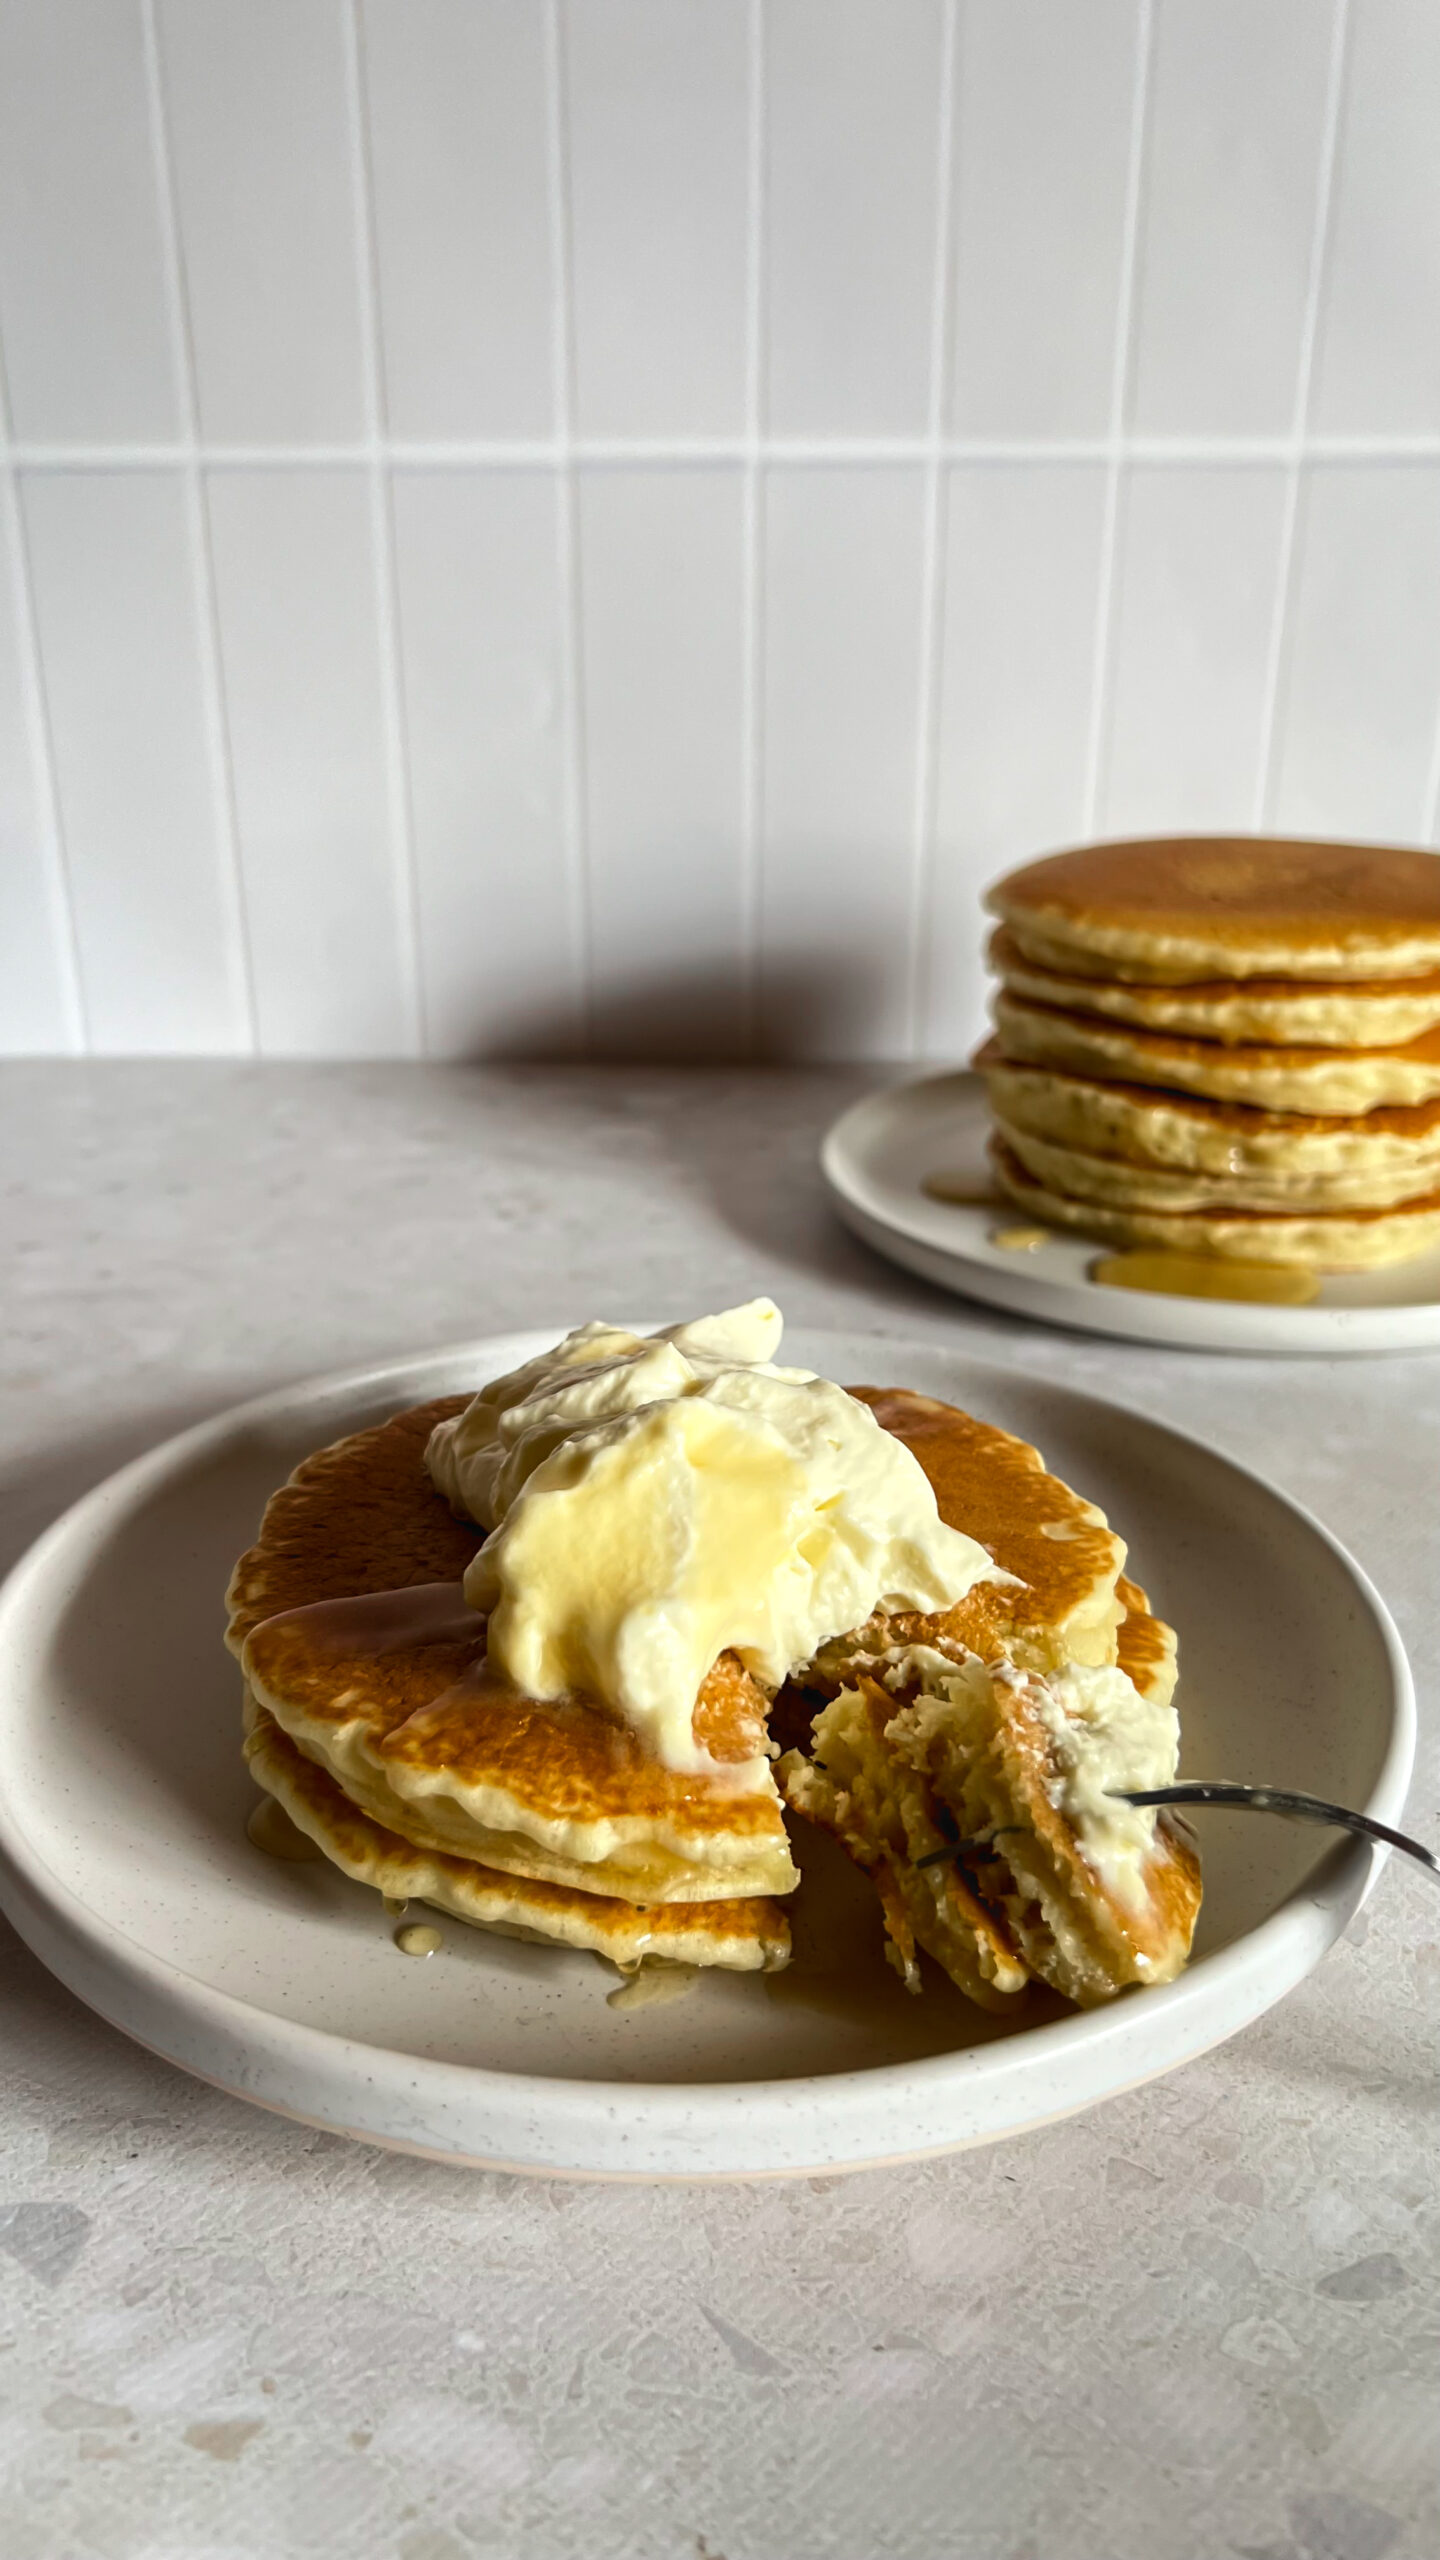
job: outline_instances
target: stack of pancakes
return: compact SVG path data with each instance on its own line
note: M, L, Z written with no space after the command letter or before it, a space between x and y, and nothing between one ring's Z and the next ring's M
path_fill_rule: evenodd
M483 1537L436 1493L423 1459L431 1429L467 1402L453 1397L406 1412L310 1456L269 1503L258 1538L231 1578L229 1643L243 1665L246 1758L258 1783L338 1868L397 1902L415 1898L476 1926L593 1951L627 1968L645 1959L755 1971L784 1965L790 1949L783 1899L797 1885L778 1787L727 1787L725 1764L752 1764L770 1726L803 1745L782 1764L787 1801L838 1833L880 1887L881 1908L914 1985L917 1942L989 2006L1010 2004L1034 1973L1084 2001L1174 1972L1187 1954L1200 1893L1193 1858L1158 1824L1151 1910L1117 1914L1033 1770L1033 1799L1011 1821L1041 1832L1094 1952L1090 1970L1047 1967L1044 1928L1027 1929L1012 1868L961 1866L945 1847L959 1836L935 1776L895 1774L912 1812L913 1856L898 1812L872 1836L850 1803L806 1797L810 1721L919 1643L1041 1671L1069 1662L1121 1663L1143 1695L1167 1706L1175 1678L1174 1639L1123 1572L1125 1549L1097 1510L1049 1475L1028 1446L947 1406L901 1392L856 1390L920 1461L946 1523L981 1540L1013 1581L982 1585L941 1615L878 1616L828 1648L779 1702L768 1699L734 1655L722 1655L700 1688L692 1729L723 1771L717 1778L672 1772L647 1755L633 1730L593 1698L524 1699L487 1667L485 1619L465 1604L461 1580ZM897 1690L874 1733L873 1755L886 1757L883 1727L904 1702ZM913 1864L937 1840L948 1863Z
M1033 864L1000 881L987 902L1002 921L989 949L999 979L994 1036L978 1054L997 1127L991 1153L1000 1188L1035 1218L1115 1244L1343 1270L1396 1262L1440 1241L1440 856L1416 851L1266 840L1201 838L1094 846Z

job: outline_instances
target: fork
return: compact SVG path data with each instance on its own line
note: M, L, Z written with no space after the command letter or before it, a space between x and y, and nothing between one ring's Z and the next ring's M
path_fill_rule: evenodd
M1138 1807L1209 1805L1266 1812L1347 1830L1400 1850L1440 1877L1440 1858L1421 1842L1366 1815L1308 1795L1287 1790L1221 1782L1191 1781L1156 1789L1136 1791L1113 1790L1120 1799Z

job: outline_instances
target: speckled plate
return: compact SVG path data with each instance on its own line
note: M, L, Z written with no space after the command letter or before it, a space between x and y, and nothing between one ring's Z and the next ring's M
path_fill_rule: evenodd
M1256 2018L1315 1965L1369 1893L1382 1853L1256 1817L1205 1816L1206 1899L1195 1960L1179 1982L1084 2016L1054 2010L1026 2027L996 2026L936 1978L911 2000L883 1965L870 1890L823 1837L802 1839L794 1966L776 1978L706 1975L686 1998L649 2009L610 2009L614 1978L592 1958L501 1940L441 1919L442 1951L421 1963L399 1954L378 1897L321 1864L281 1865L250 1846L244 1828L255 1795L240 1758L238 1672L221 1645L222 1590L271 1490L310 1449L421 1399L472 1387L555 1339L559 1324L273 1395L174 1439L108 1480L48 1531L0 1592L0 1904L61 1980L120 2029L202 2079L307 2122L455 2161L545 2173L643 2177L749 2177L864 2165L981 2143L1075 2111L1182 2063ZM1398 1819L1411 1760L1414 1712L1405 1660L1387 1611L1359 1569L1319 1524L1252 1473L1144 1415L1008 1370L877 1337L795 1333L788 1354L842 1380L903 1384L959 1402L1036 1441L1059 1472L1101 1503L1130 1538L1134 1568L1180 1631L1186 1772L1297 1786Z
M983 1195L987 1188L988 1111L980 1077L959 1071L891 1085L862 1099L835 1121L822 1144L821 1163L826 1186L842 1219L867 1243L891 1260L946 1289L1042 1322L1107 1335L1192 1349L1316 1356L1385 1352L1440 1345L1440 1250L1375 1272L1327 1275L1314 1302L1297 1307L1145 1294L1093 1283L1089 1271L1103 1247L1055 1231L1039 1247L1021 1252L996 1243L995 1234L1028 1225L1021 1211L1003 1203L940 1201L922 1187L936 1174Z

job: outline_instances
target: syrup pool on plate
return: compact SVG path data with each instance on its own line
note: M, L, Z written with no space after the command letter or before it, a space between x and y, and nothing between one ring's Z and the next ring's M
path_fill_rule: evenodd
M1319 1280L1313 1271L1301 1265L1254 1262L1142 1249L1101 1258L1092 1265L1089 1277L1099 1285L1160 1294L1294 1306L1311 1303L1318 1294Z

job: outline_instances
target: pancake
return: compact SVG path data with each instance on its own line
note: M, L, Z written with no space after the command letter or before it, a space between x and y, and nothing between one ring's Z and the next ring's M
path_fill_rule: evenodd
M998 1136L1035 1182L1072 1200L1092 1201L1104 1207L1172 1215L1214 1211L1335 1212L1389 1208L1440 1190L1440 1164L1429 1167L1420 1185L1402 1175L1376 1179L1269 1182L1232 1173L1194 1175L1139 1165L1127 1159L1056 1146L1019 1128L997 1115L995 1125Z
M391 1899L421 1901L467 1923L513 1937L551 1942L600 1955L625 1968L647 1959L740 1970L775 1969L785 1963L790 1939L781 1908L764 1898L642 1906L497 1870L461 1857L424 1850L360 1812L326 1771L304 1754L251 1694L247 1694L245 1751L252 1775L335 1866Z
M1247 837L1193 837L1091 845L1025 866L996 883L986 903L1010 928L1026 958L1045 969L1145 982L1270 977L1352 981L1420 977L1440 969L1440 856L1410 849Z
M520 1700L486 1671L483 1618L464 1603L461 1578L480 1536L436 1494L423 1464L431 1428L468 1401L454 1397L407 1412L314 1454L270 1501L258 1539L232 1576L230 1641L246 1672L246 1755L256 1779L338 1868L386 1895L426 1902L470 1924L591 1950L626 1965L645 1957L749 1971L783 1964L790 1941L779 1894L795 1882L776 1789L744 1791L670 1772L642 1753L631 1730L587 1699ZM886 1771L869 1833L851 1823L846 1844L874 1876L902 1972L918 1983L916 1946L930 1947L962 1989L988 2008L1011 2008L1038 1967L1018 1919L948 1856L948 1814L934 1831L945 1856L922 1867L931 1834L894 1806L882 1839L883 1791L896 1783L884 1729L896 1710L883 1679L917 1642L1053 1675L1065 1664L1120 1665L1145 1696L1166 1707L1175 1683L1175 1640L1124 1572L1125 1547L1099 1510L1050 1474L1028 1443L935 1400L898 1390L853 1390L916 1455L948 1524L982 1540L1011 1581L979 1586L947 1612L880 1614L825 1653L804 1677L861 1700ZM695 1731L718 1761L753 1761L770 1705L734 1657L722 1657L696 1700ZM792 1771L787 1801L846 1836L840 1825ZM917 1803L932 1783L916 1772Z
M972 1062L985 1079L993 1112L1001 1125L1062 1147L1169 1172L1225 1178L1299 1194L1299 1205L1320 1205L1330 1195L1383 1204L1440 1188L1440 1100L1343 1116L1269 1112L1007 1060L992 1038Z
M1123 1611L1117 1642L1117 1663L1144 1697L1166 1707L1172 1703L1178 1675L1177 1642L1174 1630L1152 1613L1147 1592L1127 1576L1122 1576L1117 1587Z
M904 1390L859 1387L850 1390L913 1452L932 1486L942 1520L985 1544L997 1564L1016 1582L980 1584L946 1612L879 1614L821 1651L807 1679L837 1687L880 1652L917 1644L957 1643L989 1661L1005 1656L1041 1671L1068 1661L1094 1665L1113 1662L1124 1605L1118 1591L1126 1547L1099 1509L1046 1470L1039 1452L1019 1438L950 1405Z
M991 940L987 957L1009 994L1063 1010L1114 1018L1151 1030L1231 1045L1261 1043L1281 1046L1380 1047L1404 1044L1440 1026L1440 970L1412 979L1330 982L1255 977L1184 984L1141 984L1049 970L1027 958L1013 932L1003 927Z
M670 1771L645 1755L632 1729L588 1699L523 1700L485 1669L485 1620L465 1604L459 1581L481 1535L455 1518L431 1484L422 1460L431 1427L468 1401L455 1397L405 1413L309 1457L270 1503L257 1544L240 1562L231 1585L231 1637L254 1696L310 1760L327 1770L358 1810L421 1849L543 1882L643 1902L681 1902L788 1892L796 1877L772 1781L743 1789ZM693 1731L719 1763L751 1762L763 1745L767 1700L732 1655L715 1665L698 1697Z
M1226 1208L1168 1213L1089 1198L1072 1198L1038 1181L999 1137L991 1140L991 1159L998 1188L1033 1220L1088 1236L1119 1249L1151 1247L1170 1253L1340 1271L1377 1268L1407 1260L1440 1243L1440 1190L1393 1208L1272 1211Z
M1414 1105L1440 1098L1440 1031L1398 1046L1350 1050L1225 1045L1143 1030L1135 1026L1019 1001L1001 989L995 1005L996 1033L1005 1056L1098 1078L1189 1092L1266 1110L1344 1116L1396 1105Z
M1095 1863L1063 1806L1064 1786L1052 1716L1040 1715L1032 1683L966 1665L981 1676L968 1697L938 1694L947 1665L932 1658L928 1670L901 1654L879 1678L864 1672L815 1717L810 1753L787 1753L778 1772L788 1803L832 1832L876 1885L890 1959L910 1991L923 1987L916 1949L927 1951L966 1995L991 2012L1013 2012L1032 1977L1088 2007L1130 1985L1172 1979L1188 1953L1200 1901L1199 1865L1189 1845L1151 1816L1136 1891L1121 1892ZM1174 1639L1131 1582L1119 1664L1147 1707L1167 1709L1174 1683Z

